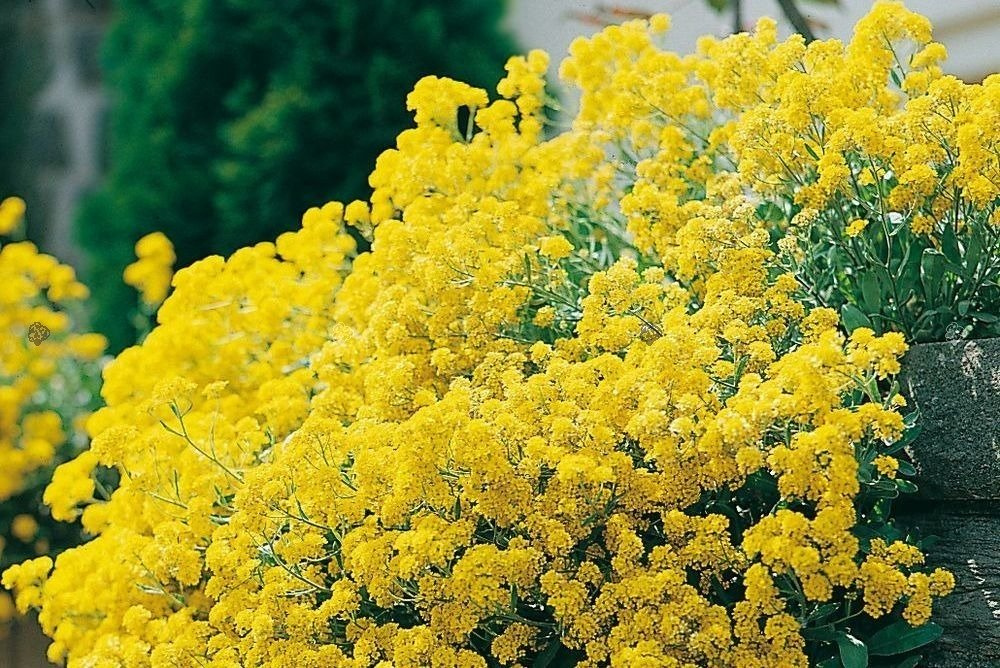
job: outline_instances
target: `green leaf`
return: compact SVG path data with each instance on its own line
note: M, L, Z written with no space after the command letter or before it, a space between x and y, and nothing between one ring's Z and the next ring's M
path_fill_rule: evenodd
M968 267L965 266L961 253L960 253L957 239L953 225L945 223L943 232L941 236L941 248L945 257L957 270L960 275L965 276L968 274Z
M845 668L867 668L868 664L868 650L863 642L851 635L845 632L838 633L836 641L839 649L841 662Z
M827 624L822 626L804 629L802 632L803 638L810 641L830 642L835 640L837 632L832 624Z
M941 282L945 268L945 259L943 255L934 249L925 249L921 257L922 279L925 296L928 303L934 303L940 292Z
M962 316L967 316L968 312L971 305L971 302L967 300L962 300L957 303L957 307L958 313Z
M913 337L915 343L928 343L941 341L944 335L933 328L927 327L915 329Z
M841 314L844 325L848 332L852 332L859 327L865 327L872 328L872 324L868 317L856 306L852 304L845 304L841 310Z
M894 668L913 668L919 664L923 657L920 655L911 656L896 664Z
M862 297L866 308L869 312L880 312L883 301L881 298L881 288L878 276L873 272L866 272L861 280Z
M555 637L542 652L538 654L532 664L532 668L546 668L551 665L557 654L561 646L560 637Z
M757 216L764 222L775 223L782 221L784 218L784 212L779 206L772 202L764 202L757 206L756 211Z
M963 261L964 266L966 266L973 275L979 264L982 252L982 245L976 235L972 235L966 240L965 247L965 255Z
M842 607L842 603L829 603L820 605L808 615L809 620L816 620L823 619L836 612ZM832 635L830 639L832 640Z
M881 534L887 543L891 543L903 539L903 532L899 529L891 525L886 525L882 527Z
M907 652L937 640L942 635L943 630L940 626L932 622L926 624L919 627L912 627L905 621L901 620L880 630L870 637L868 641L868 650L872 656L889 656Z
M905 294L907 290L918 291L919 287L921 259L921 250L914 244L908 244L901 263L900 276L898 283L901 292Z
M869 488L873 496L880 498L896 498L899 494L898 481L886 479L881 479L875 483L870 485Z
M925 553L931 550L934 546L938 544L940 537L935 535L928 535L919 540L917 547Z
M883 454L893 455L904 449L909 442L904 439L895 442L886 447Z

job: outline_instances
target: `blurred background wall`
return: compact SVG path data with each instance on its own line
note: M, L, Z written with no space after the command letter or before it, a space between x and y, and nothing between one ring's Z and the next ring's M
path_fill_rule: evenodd
M99 49L111 15L106 2L91 5L83 0L0 0L0 193L0 197L19 193L30 202L29 235L48 251L79 267L83 257L71 234L73 215L83 194L96 185L107 164L106 97L102 88Z
M153 0L0 0L0 197L16 193L29 200L29 235L46 250L79 267L91 266L104 240L120 254L142 233L169 225L152 217L141 206L113 211L92 206L84 217L79 213L82 202L93 203L95 191L120 188L136 168L122 165L129 146L111 150L113 134L128 142L143 141L150 128L132 128L132 136L122 130L123 109L116 117L111 99L123 99L121 70L128 68L129 44L120 34L113 54L102 44L115 20L115 7L187 7L205 3ZM411 70L400 70L401 65L382 64L408 83L393 83L400 89L383 91L382 105L397 105L382 126L373 136L364 135L364 123L321 146L308 135L294 150L342 156L344 161L371 161L347 143L385 146L408 120L403 105L409 81L428 71L468 77L480 86L496 80L506 53L541 47L552 54L553 82L557 66L573 37L597 31L604 22L619 21L630 13L665 11L673 15L673 27L667 41L670 48L688 52L702 33L727 34L735 28L732 9L713 10L709 5L725 6L733 0L510 0L421 0L342 0L341 5L388 7L395 16L430 5L453 8L466 16L430 39L417 28L396 38L387 41L398 58L423 62ZM1000 68L1000 0L908 0L907 6L932 18L936 35L949 49L949 71L975 82ZM818 36L849 39L853 23L871 7L871 0L798 0ZM250 232L230 234L229 241L180 249L182 263L209 252L228 252L232 245L270 236L297 221L292 213L268 211L266 216L287 215L288 220ZM776 0L741 0L742 26L749 29L760 15L781 16ZM276 13L307 5L309 0L256 4L250 0L214 0L240 9L274 7ZM316 201L364 196L339 175ZM370 46L351 52L312 53L307 59L343 58L370 59L379 47ZM92 283L115 283L114 274L125 260L114 257L103 274L83 271ZM493 67L446 67L446 61L466 65L472 49L493 62ZM142 81L129 74L131 105L143 103ZM147 72L148 84L161 82L167 73L155 71L159 61L148 67L137 62L139 72ZM210 87L180 105L212 107ZM131 16L116 19L133 32L156 24ZM283 172L309 157L285 156L272 169ZM125 235L115 217L143 218ZM152 195L157 182L136 176L138 189ZM158 39L169 42L184 29L180 21ZM256 171L253 150L235 168ZM498 26L469 25L471 21L492 22L490 4L495 4ZM300 46L293 40L275 45L276 52L293 51ZM225 68L241 62L236 56L232 62L217 58L213 66ZM269 169L267 153L262 148L259 165L262 173ZM208 171L228 169L211 164L204 168L204 179L215 178ZM465 54L455 45L464 38L473 42ZM160 159L152 142L147 156L152 163ZM193 209L205 212L192 218L215 216L215 209ZM89 239L90 254L81 249L80 237ZM211 133L231 131L222 121ZM334 70L313 74L320 82ZM206 220L190 220L192 226L208 225ZM371 37L377 45L386 40L378 34ZM188 77L197 84L197 70ZM572 93L563 98L572 107ZM151 201L152 211L163 203ZM239 202L240 192L228 199ZM263 40L268 34L256 26ZM288 207L304 206L296 200Z

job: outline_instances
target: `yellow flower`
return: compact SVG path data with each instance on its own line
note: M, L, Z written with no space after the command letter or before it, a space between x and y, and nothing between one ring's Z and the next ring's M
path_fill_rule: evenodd
M654 34L663 33L667 32L671 26L671 20L669 15L661 13L651 15L649 20L651 32Z
M5 235L9 234L19 226L24 216L26 209L25 201L17 196L9 197L0 202L0 235Z
M569 257L573 249L572 244L563 236L558 235L556 236L548 236L539 240L539 251L543 255L551 260L557 261Z
M876 457L874 464L878 472L890 478L895 478L899 467L899 461L893 457L884 455Z
M910 227L914 234L923 235L928 235L932 233L936 227L936 221L930 216L919 214L914 216L910 223Z
M869 221L866 219L855 219L847 226L845 231L848 237L855 237L862 233L866 228Z
M548 327L552 325L555 320L555 309L549 305L538 310L533 319L534 324L540 327Z
M29 542L33 540L37 533L39 526L37 521L33 516L25 514L21 514L14 517L11 524L11 533L17 538L23 542Z
M348 204L344 212L344 216L345 222L356 227L360 227L368 223L370 219L368 207L365 202L355 200Z
M152 306L158 305L167 297L173 272L173 265L176 260L173 246L166 236L159 232L155 232L142 237L135 245L135 250L138 260L125 268L123 276L125 282L138 290L143 301Z

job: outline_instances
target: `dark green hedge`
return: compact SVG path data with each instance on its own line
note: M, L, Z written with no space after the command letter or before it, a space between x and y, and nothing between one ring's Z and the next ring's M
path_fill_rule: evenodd
M77 220L78 237L88 254L87 280L96 299L95 325L109 336L115 350L133 342L129 314L135 304L135 294L121 283L121 271L132 260L133 243L148 231L161 230L175 243L180 267L212 253L224 254L295 227L307 207L333 199L350 200L368 195L367 176L377 156L410 121L404 98L417 79L428 74L447 75L485 87L495 85L513 45L500 28L504 0L117 0L115 20L104 47L104 68L112 100L110 172L102 187L86 199Z

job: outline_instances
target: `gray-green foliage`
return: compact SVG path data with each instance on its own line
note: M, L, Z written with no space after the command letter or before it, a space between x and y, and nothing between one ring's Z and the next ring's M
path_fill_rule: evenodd
M864 326L880 334L889 331L902 332L910 343L966 338L987 338L1000 336L1000 228L992 221L996 204L983 208L955 196L955 204L936 217L926 214L934 226L927 234L913 231L914 212L907 215L888 210L885 203L899 179L890 171L884 179L864 185L853 180L851 193L838 192L808 228L795 231L798 251L783 256L789 270L798 275L808 302L838 310L848 331ZM789 200L764 203L758 209L758 216L779 228L799 208ZM863 229L855 233L848 231L851 220L864 221ZM948 164L938 167L941 182L953 166ZM856 171L865 169L851 157L848 161Z

